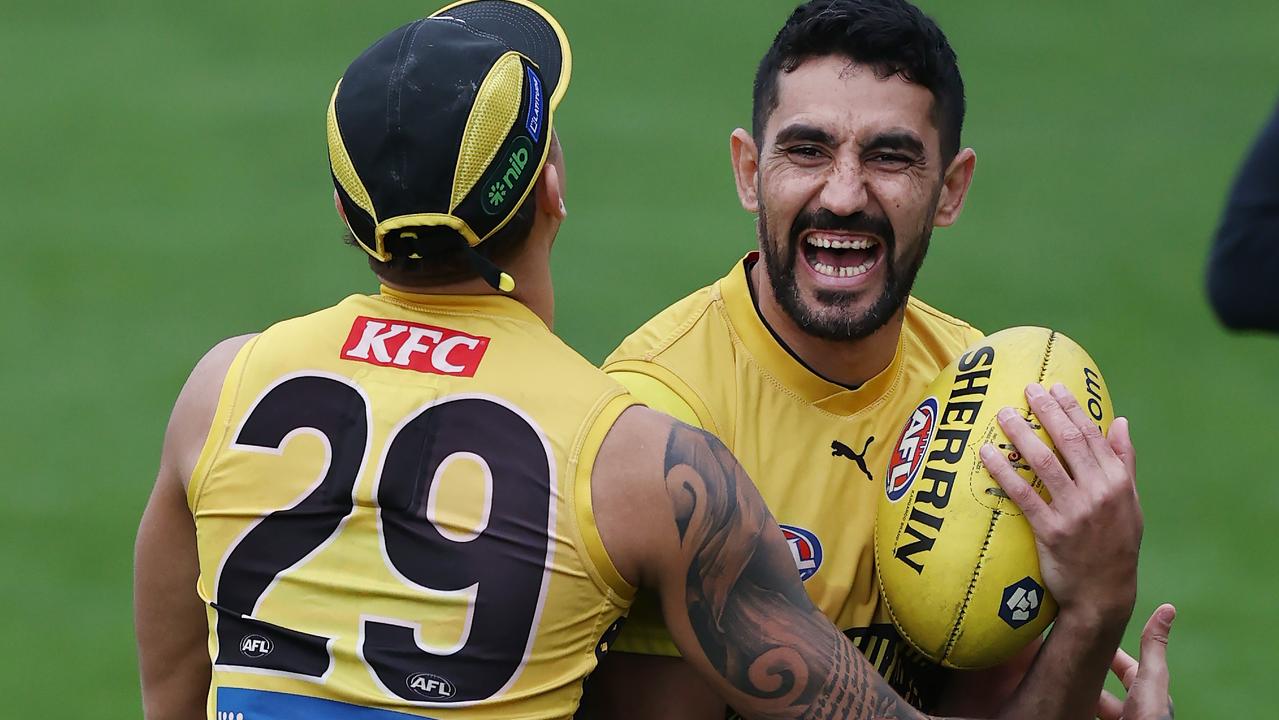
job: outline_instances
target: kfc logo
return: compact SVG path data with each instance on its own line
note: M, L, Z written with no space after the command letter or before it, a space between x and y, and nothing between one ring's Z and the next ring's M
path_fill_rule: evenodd
M450 329L397 320L377 319L361 316L356 318L340 355L343 359L359 361L382 366L415 370L419 372L464 377L473 377L489 344L490 338L473 336Z

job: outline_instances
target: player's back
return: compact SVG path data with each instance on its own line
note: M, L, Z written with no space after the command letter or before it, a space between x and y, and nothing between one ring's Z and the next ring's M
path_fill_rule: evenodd
M584 678L596 664L596 644L629 604L632 591L605 556L589 509L589 475L596 450L618 414L633 402L624 390L559 341L529 309L502 296L415 296L384 289L379 296L352 296L332 308L276 325L244 345L228 372L210 434L187 491L196 521L200 561L199 595L207 602L214 669L208 716L260 720L287 718L562 718L572 715Z

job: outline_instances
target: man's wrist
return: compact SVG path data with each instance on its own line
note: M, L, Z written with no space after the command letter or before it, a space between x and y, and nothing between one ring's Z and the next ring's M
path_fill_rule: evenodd
M1053 630L1062 632L1079 640L1092 639L1098 644L1105 645L1116 643L1121 639L1130 618L1135 602L1109 608L1095 605L1084 604L1061 609L1054 623Z

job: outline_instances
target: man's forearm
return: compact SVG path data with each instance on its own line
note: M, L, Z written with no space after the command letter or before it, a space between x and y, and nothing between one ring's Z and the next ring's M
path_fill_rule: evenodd
M1036 720L1066 720L1074 718L1093 718L1110 662L1122 638L1125 623L1063 613L1057 619L1048 637L1018 689L999 717L1004 718L1032 718Z

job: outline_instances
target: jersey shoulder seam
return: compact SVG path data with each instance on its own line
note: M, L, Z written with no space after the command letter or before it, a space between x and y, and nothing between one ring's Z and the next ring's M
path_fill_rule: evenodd
M713 296L701 304L682 321L663 337L649 346L641 352L629 352L623 357L613 362L629 359L636 359L648 362L655 362L658 356L668 350L691 331L717 301L717 297ZM698 291L694 294L714 292L715 286L709 286ZM612 364L608 363L605 367Z

